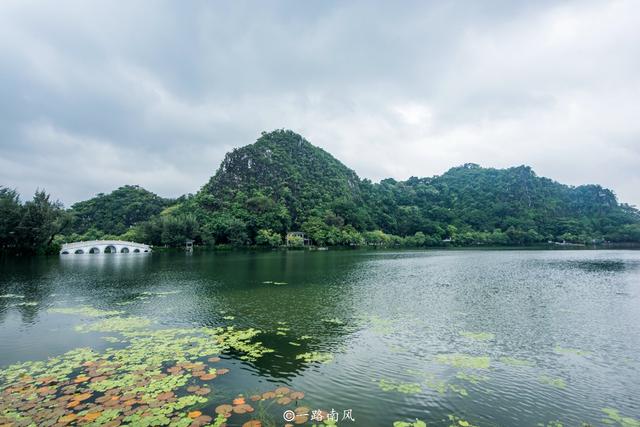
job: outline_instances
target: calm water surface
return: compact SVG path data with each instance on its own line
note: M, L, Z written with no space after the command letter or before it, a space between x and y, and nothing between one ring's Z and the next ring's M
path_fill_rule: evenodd
M534 426L559 420L566 426L605 425L603 408L614 408L622 416L632 418L624 426L640 417L640 251L469 251L383 252L379 251L261 252L129 255L119 254L0 260L0 368L20 361L44 359L84 345L100 351L112 346L97 333L79 334L73 327L91 319L48 312L49 308L87 306L105 310L125 310L127 314L151 318L161 327L236 325L261 329L261 342L276 351L254 362L246 362L227 354L222 363L232 371L214 386L210 401L282 384L306 392L305 405L339 411L351 408L356 421L339 425L390 426L397 420L422 419L430 426L450 426L449 414L481 426ZM333 353L331 363L307 363L294 357L309 350ZM455 354L483 357L489 367L459 366ZM387 385L419 384L406 394ZM289 324L286 336L275 333L281 322ZM281 413L274 407L271 414L282 425ZM265 285L264 281L283 282L287 285Z

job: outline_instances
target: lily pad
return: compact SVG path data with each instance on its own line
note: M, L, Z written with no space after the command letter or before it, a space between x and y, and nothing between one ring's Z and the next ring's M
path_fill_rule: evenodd
M309 352L300 354L296 356L296 360L302 360L307 363L322 363L324 364L329 363L333 360L333 356L329 353L322 353L317 351L315 352Z
M566 388L566 383L564 379L557 377L552 377L545 375L543 375L539 377L539 381L544 384L552 386L556 388L562 389Z
M490 366L490 358L487 356L473 356L464 354L455 353L451 354L441 354L436 357L436 361L439 363L452 366L456 368L463 369L467 368L474 369L488 369Z

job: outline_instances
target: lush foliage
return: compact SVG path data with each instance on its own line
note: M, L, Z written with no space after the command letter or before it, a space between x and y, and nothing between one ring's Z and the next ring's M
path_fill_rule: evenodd
M127 186L76 204L69 211L73 218L71 228L63 240L70 241L115 238L144 242L158 246L183 246L185 241L192 239L198 244L254 245L273 247L283 245L287 232L302 231L318 246L400 246L419 247L449 245L527 245L551 241L583 244L597 242L640 242L640 211L618 202L613 192L597 185L567 186L537 175L526 165L505 169L483 168L472 163L453 168L440 176L399 181L387 178L379 183L363 180L332 156L292 131L278 130L263 134L255 143L229 152L217 172L198 193L170 201L136 186ZM24 241L31 251L49 244L65 223L58 218L63 212L58 204L52 204L43 192L32 201L22 206L15 192L3 188L0 197L0 243L3 249L15 244L18 233L31 236ZM302 245L294 238L288 246Z
M474 164L467 164L450 170L441 176L430 178L414 178L401 182L388 179L376 185L364 180L363 187L368 206L374 207L371 212L374 222L387 233L406 236L420 232L437 239L450 239L459 244L527 244L551 240L584 243L594 240L639 241L637 236L640 219L638 211L626 205L620 205L611 191L596 185L570 187L536 175L529 167L523 166L501 170L482 168Z
M59 202L50 200L50 196L45 192L40 190L36 191L33 199L23 204L15 190L0 187L0 252L22 254L29 254L55 252L57 248L54 243L54 238L69 225L70 217L64 210Z
M91 199L74 204L69 211L73 214L72 231L80 235L86 235L88 240L101 237L103 235L120 235L124 233L133 225L139 222L148 220L159 213L173 202L160 197L155 194L137 186L129 185L121 187L106 195L101 193Z
M441 176L429 178L411 178L406 181L387 179L377 183L359 179L356 174L330 155L291 131L279 130L261 135L256 143L233 151L227 155L218 171L199 193L176 206L171 215L184 220L186 214L194 215L200 228L189 237L203 243L274 246L267 238L266 232L284 237L288 231L303 231L318 246L405 246L418 247L448 244L461 245L524 245L550 241L588 243L595 241L640 242L640 214L635 208L619 203L611 191L596 185L571 187L537 176L529 167L523 166L500 170L469 164L453 168Z

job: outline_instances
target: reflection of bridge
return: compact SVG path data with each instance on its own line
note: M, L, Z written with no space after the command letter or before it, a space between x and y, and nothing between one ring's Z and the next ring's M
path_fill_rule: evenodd
M76 254L90 254L113 253L148 253L152 251L149 245L133 242L110 240L96 240L94 241L88 241L63 244L60 253L61 255Z

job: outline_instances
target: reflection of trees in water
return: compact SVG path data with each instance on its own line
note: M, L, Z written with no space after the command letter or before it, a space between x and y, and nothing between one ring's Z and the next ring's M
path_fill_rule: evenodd
M350 276L364 258L352 252L242 252L231 253L207 252L186 256L183 252L155 253L150 256L126 257L103 255L64 257L33 258L26 260L11 260L0 276L0 294L13 293L25 296L20 300L38 303L32 306L11 306L13 301L0 298L0 321L12 310L20 311L23 324L36 324L40 311L58 303L67 306L88 305L105 309L125 310L133 315L146 315L157 320L163 326L204 326L235 325L239 328L253 327L264 331L258 339L277 351L249 364L260 373L280 378L288 378L303 370L307 364L302 360L297 360L296 355L311 351L329 351L349 334L347 327L323 324L322 318L348 318L354 305ZM275 334L279 321L287 323L291 330L284 336ZM287 283L280 286L262 283L266 281ZM171 295L158 295L171 290L179 292ZM298 340L301 335L310 335L310 340ZM234 316L234 321L224 321L224 316ZM300 347L291 343L299 341Z
M279 378L288 378L297 374L309 364L295 358L299 354L312 351L329 352L341 345L351 332L347 325L331 325L321 320L335 317L349 319L354 315L354 293L352 276L365 259L360 253L348 251L332 252L278 251L274 252L252 252L217 254L213 256L206 254L196 255L190 259L193 287L190 293L197 296L187 307L198 307L192 312L201 314L199 320L207 324L228 315L234 315L234 323L241 327L253 327L264 331L259 338L267 347L275 349L275 353L268 354L250 364L261 374ZM285 335L278 335L276 329L284 324L277 322L285 322L288 330ZM287 283L278 286L272 282ZM305 334L309 339L300 340Z
M626 266L625 262L621 261L611 260L587 260L585 261L576 261L568 262L567 265L568 268L574 268L584 270L591 272L606 271L617 272L626 270Z
M629 260L609 260L587 259L583 260L575 259L569 259L567 260L542 260L541 263L550 268L561 270L570 270L575 269L590 272L620 272L625 271L630 268L636 268L640 267L640 262Z
M104 300L102 291L107 290L111 293L115 292L120 296L129 289L132 283L150 282L148 275L151 257L147 255L129 257L94 255L88 256L57 257L5 258L1 260L0 295L13 294L18 295L22 298L0 298L0 322L4 320L9 311L14 310L21 314L23 324L35 324L40 311L47 308L57 301L63 301L68 305L80 305L88 303L102 304L110 302ZM76 301L82 298L89 302Z

